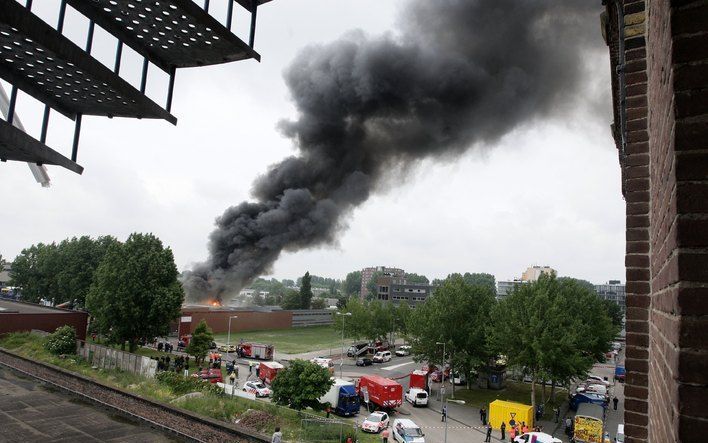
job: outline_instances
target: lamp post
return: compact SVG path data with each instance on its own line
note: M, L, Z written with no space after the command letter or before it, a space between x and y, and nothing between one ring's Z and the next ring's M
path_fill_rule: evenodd
M231 328L231 320L235 318L238 318L238 316L230 316L229 319L228 327L227 344L227 354L229 351L230 342Z
M445 354L445 350L446 344L445 342L436 342L436 345L442 345L443 347L442 361L441 368L441 389L439 390L439 394L441 401L444 401L444 391L445 387L444 386L445 381L444 376Z
M345 320L346 319L342 318L342 342L341 340L342 352L340 358L340 379L343 378L343 367L344 345L344 328ZM351 312L342 313L340 312L336 312L336 315L344 317L348 316L352 316Z

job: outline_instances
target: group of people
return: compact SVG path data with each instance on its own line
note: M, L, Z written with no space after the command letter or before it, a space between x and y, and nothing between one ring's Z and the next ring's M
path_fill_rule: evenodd
M163 342L159 341L156 346L158 351L162 352L163 351L167 353L172 353L174 346L169 342Z
M531 428L524 422L519 423L513 419L509 423L509 437L511 442L514 442L515 437L523 435L531 431L536 432L541 432L543 427L539 426ZM502 441L506 439L507 424L502 421L500 428L500 438ZM491 442L492 428L491 423L486 423L486 437L485 442ZM528 443L534 442L537 436L532 436ZM485 412L485 422L486 420L486 410ZM482 415L481 410L479 415Z
M218 369L221 367L222 361L222 356L220 353L214 352L210 352L209 357L209 366L214 369Z
M189 371L189 361L188 357L178 356L173 359L172 360L168 354L168 356L154 357L158 361L157 368L158 371L174 371L180 373L185 370Z

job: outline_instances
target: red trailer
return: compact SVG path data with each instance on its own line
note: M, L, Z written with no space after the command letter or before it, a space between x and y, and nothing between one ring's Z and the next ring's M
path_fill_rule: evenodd
M237 347L237 352L240 357L245 358L251 358L261 360L273 360L274 347L271 345L262 344L246 342L242 342Z
M427 390L427 385L428 375L426 371L420 370L414 370L410 375L409 385L409 389L416 388Z
M368 396L369 402L382 409L391 409L402 405L403 399L403 389L402 385L393 380L376 375L366 375L361 377L358 383L357 390L360 396L365 402Z
M261 362L259 365L259 377L263 382L267 384L271 384L274 379L279 371L285 367L281 364L276 362Z

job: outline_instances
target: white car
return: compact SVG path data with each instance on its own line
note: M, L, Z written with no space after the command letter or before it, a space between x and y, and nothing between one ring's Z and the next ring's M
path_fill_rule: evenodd
M405 395L405 400L409 402L415 406L428 406L428 394L425 390L418 388L411 388Z
M411 346L406 345L402 345L395 351L395 355L397 356L401 356L401 357L410 355L411 351Z
M409 419L396 419L393 423L393 433L392 431L393 440L400 443L425 443L424 434L419 426Z
M387 362L391 360L392 356L390 351L382 351L378 352L374 355L373 360L376 363L383 363Z
M536 436L536 443L561 443L563 441L550 435L542 432L530 432L517 437L514 440L515 443L528 443L532 440L532 436Z
M377 433L388 427L389 423L389 416L384 412L378 411L374 412L367 417L361 425L362 431L366 432Z
M599 376L593 375L589 375L588 374L586 383L591 384L601 384L607 386L609 386L611 383L608 381Z
M262 381L248 381L244 384L243 391L256 395L256 397L269 397L271 393L270 389L264 385Z

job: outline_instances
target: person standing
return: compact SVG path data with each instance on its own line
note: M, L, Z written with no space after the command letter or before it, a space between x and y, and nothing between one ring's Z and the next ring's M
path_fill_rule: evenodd
M235 386L236 376L235 372L232 371L229 375L230 383L233 386Z
M565 431L566 435L570 436L571 435L572 423L572 419L569 417L565 419Z
M486 423L487 417L487 412L485 407L483 406L480 410L480 419L482 423L483 426L486 426L487 422Z
M505 432L506 426L505 422L502 422L500 428L500 432L501 434L500 439L503 441L505 438Z
M272 436L271 443L282 443L282 432L280 431L280 427L276 427L275 430L275 431Z
M517 434L517 428L515 427L511 427L509 431L510 441L510 442L514 442L514 440Z
M491 438L492 430L491 424L487 424L486 435L486 437L484 441L485 443L490 442L491 442Z
M559 407L554 408L554 422L556 423L560 422L559 421L560 406L557 406Z
M390 434L388 428L385 428L382 432L382 443L388 443L388 439Z
M445 422L447 417L447 405L443 405L442 410L441 422Z
M618 398L616 397L617 396L613 397L613 408L616 412L618 406L618 402L619 402Z

